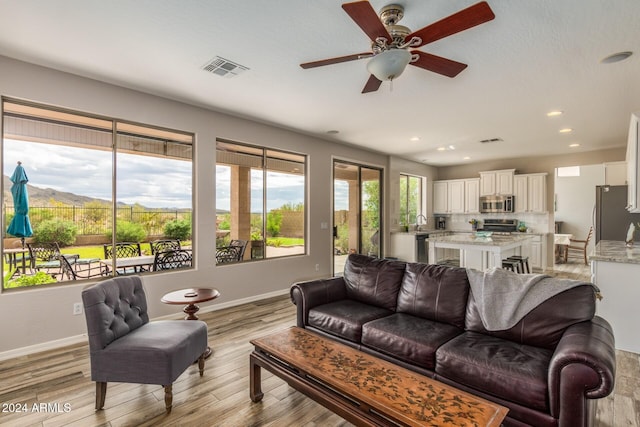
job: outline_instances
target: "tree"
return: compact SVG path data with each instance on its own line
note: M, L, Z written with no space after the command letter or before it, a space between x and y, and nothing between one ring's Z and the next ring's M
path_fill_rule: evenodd
M270 237L276 237L279 235L282 222L282 213L278 210L270 210L267 215L267 232Z

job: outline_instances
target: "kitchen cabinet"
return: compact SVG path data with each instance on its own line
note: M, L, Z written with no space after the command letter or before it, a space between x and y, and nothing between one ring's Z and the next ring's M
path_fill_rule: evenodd
M514 212L519 213L529 212L536 213L541 213L546 212L546 173L536 173L534 174L525 174L515 175L513 179L514 185L515 207Z
M471 179L467 180L462 179L458 180L434 181L433 204L433 214L467 213L476 213L479 211L478 200L478 195L479 179Z
M448 183L445 181L435 181L433 187L433 213L439 214L448 213Z
M506 170L486 171L480 172L480 196L495 195L513 195L513 184L515 169L508 169Z
M632 114L631 118L626 156L627 170L627 183L628 187L627 210L631 213L640 213L640 112Z
M544 271L546 267L546 238L541 235L533 235L527 245L523 245L522 250L522 254L528 257L530 268L537 271Z
M479 178L474 179L466 179L464 182L464 192L465 204L464 213L479 213L480 182Z

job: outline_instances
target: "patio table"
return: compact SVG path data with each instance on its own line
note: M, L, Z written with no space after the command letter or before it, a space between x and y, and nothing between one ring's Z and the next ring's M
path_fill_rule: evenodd
M131 257L123 257L115 259L115 268L118 269L134 268L137 273L144 267L153 266L155 257L154 255L141 255L143 256ZM105 265L110 268L113 268L114 259L101 259L100 261L101 265Z
M19 260L17 259L18 254L22 254L21 261L21 265L22 275L26 274L26 266L25 261L26 255L30 250L27 248L7 248L3 250L3 255L8 256L8 260L9 268L18 267Z

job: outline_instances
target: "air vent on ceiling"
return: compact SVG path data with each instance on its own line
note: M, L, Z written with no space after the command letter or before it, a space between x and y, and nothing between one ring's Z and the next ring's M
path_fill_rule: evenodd
M501 138L492 138L490 139L485 139L478 141L483 144L489 143L502 142L503 142L503 139Z
M234 62L218 56L216 56L210 61L201 68L204 70L220 76L229 78L237 76L245 71L249 70L249 68L241 65Z

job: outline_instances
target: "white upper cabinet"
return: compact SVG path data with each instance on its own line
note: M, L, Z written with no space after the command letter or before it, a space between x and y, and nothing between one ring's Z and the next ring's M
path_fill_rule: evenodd
M513 183L515 169L506 169L508 170L485 171L480 173L480 196L493 195L510 195L514 194Z
M453 180L435 181L433 187L433 210L434 214L460 213L479 213L479 179L475 179L465 179Z
M433 212L436 214L441 214L448 213L448 183L445 181L436 181L433 185Z
M465 209L465 194L464 192L465 188L464 181L461 180L449 181L448 193L449 207L449 213L464 213Z
M514 176L514 184L515 212L528 212L539 213L546 212L546 173L536 173L534 174L523 174Z
M479 213L479 203L480 185L480 181L479 177L474 179L467 179L464 181L465 189L464 193L465 195L465 213Z
M640 141L640 112L632 114L631 118L626 156L627 170L627 179L628 191L627 210L632 213L640 213L640 153L639 147Z

